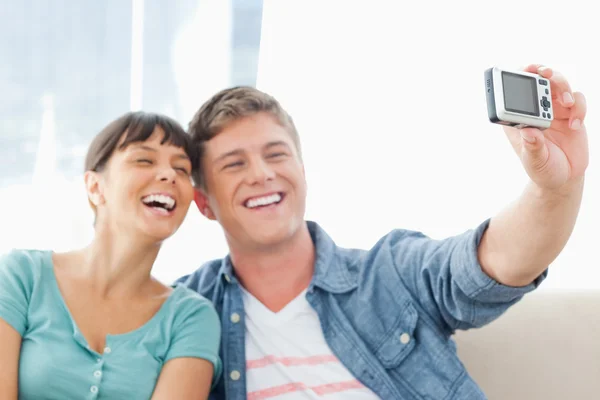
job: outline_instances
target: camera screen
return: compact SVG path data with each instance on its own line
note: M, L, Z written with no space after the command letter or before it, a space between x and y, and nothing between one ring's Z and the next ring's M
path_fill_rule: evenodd
M535 78L511 73L503 72L502 75L504 91L505 110L523 114L538 116L539 114L536 79Z

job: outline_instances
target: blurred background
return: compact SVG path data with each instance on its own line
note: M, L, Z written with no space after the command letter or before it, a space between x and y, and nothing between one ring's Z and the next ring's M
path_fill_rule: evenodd
M294 117L301 136L309 189L307 219L317 220L341 246L368 248L394 227L418 230L438 239L472 229L518 197L528 180L500 127L488 122L482 71L494 65L516 69L530 63L543 63L565 74L574 89L587 95L591 160L583 204L573 237L554 264L543 290L600 289L599 225L600 181L597 98L600 86L596 73L599 57L596 42L600 32L591 4L582 0L542 2L507 0L502 2L444 1L425 2L305 0L120 0L88 1L62 0L26 0L0 3L0 93L0 253L16 248L70 249L86 245L92 237L92 219L82 183L83 158L92 137L110 121L127 111L141 109L169 114L186 127L195 110L216 91L232 85L253 85L277 97ZM192 271L204 262L228 253L220 226L203 218L193 204L181 229L163 245L154 274L166 283Z

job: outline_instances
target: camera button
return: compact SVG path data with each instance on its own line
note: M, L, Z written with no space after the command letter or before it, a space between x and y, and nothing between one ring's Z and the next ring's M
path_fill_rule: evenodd
M539 79L539 84L543 85L547 85L547 81L542 79Z

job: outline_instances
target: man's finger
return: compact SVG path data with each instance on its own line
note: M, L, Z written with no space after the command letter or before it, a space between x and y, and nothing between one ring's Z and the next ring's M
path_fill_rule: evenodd
M570 85L564 76L558 72L555 71L549 79L551 84L552 96L553 100L556 99L559 103L565 107L572 107L575 101L573 96L574 96Z
M565 119L570 118L572 113L570 109L575 105L575 99L574 94L566 78L559 72L555 71L548 67L542 64L531 64L523 68L523 71L537 74L549 80L551 85L553 105L554 110L553 111L555 119Z
M583 126L583 122L585 119L587 111L587 106L585 97L582 93L578 92L573 92L574 100L574 104L571 110L571 114L569 118L569 128L575 131L579 130Z
M531 73L539 74L540 75L547 79L551 78L554 72L551 68L546 66L542 64L531 64L524 67L523 71Z

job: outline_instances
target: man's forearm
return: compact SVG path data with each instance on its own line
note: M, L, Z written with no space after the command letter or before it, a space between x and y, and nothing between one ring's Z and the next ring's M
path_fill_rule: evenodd
M542 273L555 259L565 246L573 230L581 204L584 182L583 177L578 180L567 184L559 190L551 191L540 189L535 183L530 183L517 201L491 219L489 226L482 238L478 251L479 260L484 271L491 277L503 284L510 286L524 286L530 283Z

